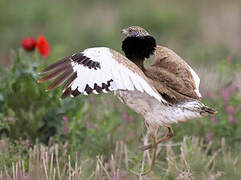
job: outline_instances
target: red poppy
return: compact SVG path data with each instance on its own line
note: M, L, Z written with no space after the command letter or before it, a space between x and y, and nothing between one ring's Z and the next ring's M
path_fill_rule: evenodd
M36 46L36 42L34 38L26 38L22 40L22 48L26 51L33 51L34 50Z
M43 35L40 35L38 38L37 43L36 45L39 52L42 56L46 58L46 56L47 58L50 52L50 47L48 42Z

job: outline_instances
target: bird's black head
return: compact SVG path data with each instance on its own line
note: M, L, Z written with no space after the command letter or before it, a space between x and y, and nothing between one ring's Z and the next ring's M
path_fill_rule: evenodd
M155 51L156 43L155 39L144 29L138 26L132 26L125 29L121 30L121 34L122 33L127 36L126 37L122 43L122 49L124 52L127 58L133 61L138 60L144 60L145 58L149 58L154 52Z

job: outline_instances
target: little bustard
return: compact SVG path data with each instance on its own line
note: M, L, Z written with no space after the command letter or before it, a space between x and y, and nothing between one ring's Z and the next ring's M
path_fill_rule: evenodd
M171 124L205 116L216 113L213 109L208 107L201 103L201 95L199 91L199 85L200 81L198 76L194 71L184 60L171 50L165 47L157 46L154 38L143 28L136 26L132 26L120 31L127 36L122 43L122 49L125 53L125 57L116 51L112 49L105 47L88 48L83 51L64 58L46 68L39 73L48 75L41 78L38 82L44 82L54 79L47 91L51 90L61 85L65 82L63 93L61 97L63 99L69 96L75 97L81 94L88 95L92 93L96 94L114 91L115 94L121 101L143 117L147 128L152 138L153 143L142 147L141 150L153 149L152 161L150 169L143 174L149 173L153 168L155 163L157 146L160 142L168 139L173 136ZM168 127L168 131L167 135L157 140L157 132L160 126ZM155 59L150 66L145 67L143 61L153 55Z

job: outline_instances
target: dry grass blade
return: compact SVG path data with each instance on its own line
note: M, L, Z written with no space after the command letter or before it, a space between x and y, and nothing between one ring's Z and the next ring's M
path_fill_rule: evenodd
M56 157L57 169L58 178L61 179L60 172L59 164L58 155L58 146L56 143L55 148L55 153Z
M111 177L107 170L104 166L103 164L103 160L102 157L97 156L97 160L100 165L100 166L104 171L108 179L111 180Z
M205 167L206 171L208 168L214 160L218 154L222 149L221 148L219 149L214 153Z
M67 154L67 151L59 150L59 146L57 145L51 147L46 147L42 146L38 147L34 146L34 148L29 151L28 160L28 166L25 166L25 162L22 160L20 160L15 163L13 162L11 166L11 171L5 166L5 172L0 172L0 178L5 180L27 180L34 179L38 180L43 179L48 180L65 179L74 180L81 179L82 175L81 165L78 162L78 158L76 153L76 157L75 166L76 167L72 168L70 155ZM59 151L63 152L64 156L59 157ZM55 152L51 152L54 148ZM9 176L9 171L12 173ZM64 146L60 148L65 148Z
M127 145L125 143L124 147L125 161L125 162L126 169L130 169L127 167L129 167L128 162L128 156Z
M47 168L46 163L47 163L45 158L43 157L42 157L44 169L45 175L47 180L49 179L48 176Z
M188 180L205 178L214 180L225 174L225 173L216 167L220 167L220 161L228 164L228 169L232 168L232 173L240 174L240 156L235 156L226 148L224 138L221 142L221 148L213 153L212 148L212 141L207 146L202 139L192 137L194 138L185 138L181 144L180 149L180 154L178 151L180 143L172 143L170 140L166 145L166 161L161 159L155 168L159 171L155 171L147 176L140 176L140 173L144 172L145 165L149 163L148 159L149 151L144 151L142 159L137 159L137 163L128 156L128 152L127 145L122 142L117 142L115 152L105 162L103 156L97 156L96 161L95 170L88 178L88 179L103 180L111 180L116 179L120 180L129 179L137 179L141 180L150 179L167 179L171 176L178 180L188 179ZM29 152L29 160L25 163L22 159L12 164L10 169L3 165L5 171L0 171L0 178L6 180L27 180L34 179L38 180L42 179L49 180L55 180L66 179L70 180L87 179L82 173L82 165L90 164L88 160L79 162L77 152L73 160L67 150L68 143L64 145L55 145L51 147L35 146ZM148 144L148 135L144 139L144 144ZM200 169L198 173L194 167L197 167L197 165Z

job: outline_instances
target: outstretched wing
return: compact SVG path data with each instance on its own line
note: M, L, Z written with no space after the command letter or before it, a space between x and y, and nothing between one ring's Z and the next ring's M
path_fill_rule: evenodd
M195 72L183 59L170 49L161 46L157 46L155 53L155 59L153 63L147 68L147 72L145 74L153 80L153 84L160 94L164 95L168 98L174 102L181 101L186 98L191 98L195 99L200 100L201 96L199 89L200 80L198 76Z
M64 88L63 93L61 98L63 99L70 95L75 96L73 97L83 94L87 95L92 93L97 94L102 92L106 93L110 91L121 90L137 90L141 92L144 92L155 98L161 102L166 102L160 95L149 81L142 71L133 63L129 60L117 52L111 49L103 47L96 48L91 48L87 49L82 52L74 54L59 61L47 67L39 73L43 74L48 73L47 75L41 78L38 82L42 82L47 81L55 79L47 89L47 91L51 90L61 85L66 82Z

